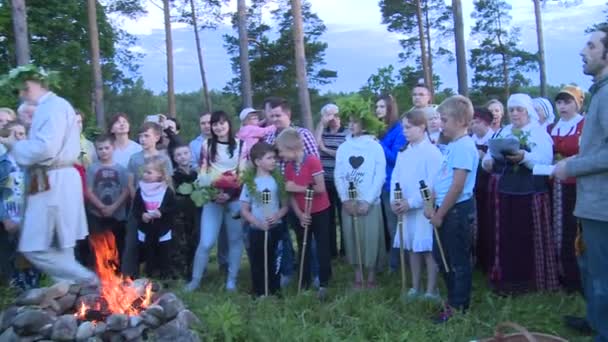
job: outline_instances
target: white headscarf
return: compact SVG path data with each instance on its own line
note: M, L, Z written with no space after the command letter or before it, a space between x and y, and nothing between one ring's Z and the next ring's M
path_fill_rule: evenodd
M534 107L532 99L529 95L521 93L517 93L511 95L508 100L507 105L509 109L513 107L521 107L526 108L529 118L531 123L539 124L539 116Z
M540 97L538 98L534 98L532 103L538 107L544 108L543 109L545 113L546 119L544 126L545 125L549 125L554 123L555 119L554 109L552 104L549 99L544 98Z

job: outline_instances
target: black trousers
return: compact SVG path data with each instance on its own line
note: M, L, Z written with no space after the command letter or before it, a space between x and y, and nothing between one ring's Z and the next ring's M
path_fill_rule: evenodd
M337 240L337 233L339 229L342 233L342 222L341 209L342 205L339 197L334 182L326 179L325 183L330 202L330 207L329 220L330 224L329 229L329 244L331 257L334 258L339 255L344 255L344 243L342 238L339 247ZM339 228L336 222L336 216L339 222Z
M141 262L145 263L145 272L148 277L157 277L161 279L167 279L173 275L172 268L170 263L171 257L171 252L172 240L171 240L160 242L160 241L145 243L139 241L140 261Z
M320 286L327 287L331 274L331 260L329 243L330 213L330 208L311 215L311 224L308 230L308 234L303 269L303 276L302 285L305 289L310 285L311 279L311 269L310 265L311 247L311 241L314 235L317 250L317 254L319 265L319 276ZM304 229L298 221L298 226L295 230L298 242L299 252L298 261L301 260L302 247L304 234Z
M264 240L265 232L259 229L248 227L249 241L249 254L253 293L257 296L265 295L264 253ZM268 248L267 252L268 260L268 280L269 294L274 294L278 292L280 288L280 277L276 267L275 256L278 244L282 237L282 232L281 225L277 225L268 230Z

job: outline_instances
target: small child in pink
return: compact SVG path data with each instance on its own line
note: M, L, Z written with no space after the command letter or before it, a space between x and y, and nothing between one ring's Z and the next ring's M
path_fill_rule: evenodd
M261 112L252 108L245 108L240 112L239 117L241 121L241 127L237 133L236 138L244 141L242 155L244 158L249 159L249 150L254 145L262 138L268 134L275 132L276 128L273 124L266 127L259 127L260 120L259 115Z

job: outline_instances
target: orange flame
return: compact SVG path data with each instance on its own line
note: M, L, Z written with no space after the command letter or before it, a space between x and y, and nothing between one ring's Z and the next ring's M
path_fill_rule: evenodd
M116 247L114 236L111 231L106 231L101 233L93 234L89 237L91 247L95 254L96 264L96 271L99 277L101 285L101 296L107 303L109 312L131 315L136 315L151 304L152 289L151 282L145 286L143 297L133 285L133 281L129 278L125 277L118 273L119 258ZM77 315L81 319L85 317L88 307L83 303L78 310ZM136 301L141 298L141 303L137 305ZM99 309L99 303L97 303L97 309Z

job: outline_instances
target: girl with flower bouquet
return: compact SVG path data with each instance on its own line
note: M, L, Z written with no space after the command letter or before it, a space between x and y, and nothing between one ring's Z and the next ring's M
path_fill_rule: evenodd
M554 290L558 288L556 250L552 228L549 192L547 177L534 175L532 171L535 165L550 165L553 159L552 142L551 137L540 124L531 98L525 94L512 94L508 100L508 108L511 124L501 129L496 133L495 138L502 139L515 139L519 144L520 150L502 153L501 159L492 148L483 159L482 166L488 172L500 175L495 195L492 199L496 211L495 216L494 260L490 272L490 280L493 287L497 292L506 294L548 290Z
M211 114L211 137L203 143L201 150L201 169L195 187L197 188L198 200L192 199L203 205L201 220L200 240L195 255L191 282L186 285L186 291L193 291L200 286L201 280L208 262L210 250L216 243L220 228L224 223L228 238L228 272L226 286L227 291L235 291L237 278L243 249L243 236L239 212L240 208L239 198L241 187L239 176L245 165L246 160L242 156L243 143L235 139L229 115L221 110Z

